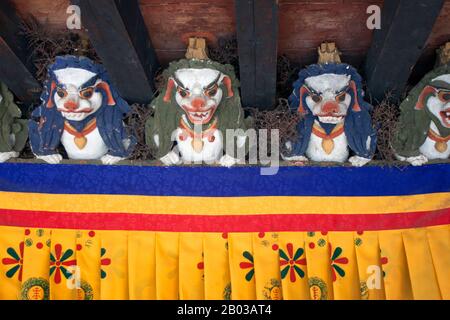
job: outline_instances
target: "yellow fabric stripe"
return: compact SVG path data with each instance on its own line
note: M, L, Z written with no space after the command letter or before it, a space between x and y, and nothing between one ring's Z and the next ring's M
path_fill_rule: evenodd
M271 197L188 197L154 196L104 195L46 194L28 193L0 192L1 209L60 212L93 212L158 214L203 215L238 215L271 214L378 214L400 212L415 212L439 210L450 207L450 193L439 193L405 196L355 197Z

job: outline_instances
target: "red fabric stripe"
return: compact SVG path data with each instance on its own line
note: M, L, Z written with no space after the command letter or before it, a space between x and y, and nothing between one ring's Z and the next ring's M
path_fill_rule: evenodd
M246 215L209 216L199 215L133 214L103 213L82 213L31 211L0 209L0 226L7 226L76 229L103 230L139 230L185 232L241 232L284 231L361 231L398 229L450 224L450 208L435 211L404 213L380 214L296 214Z

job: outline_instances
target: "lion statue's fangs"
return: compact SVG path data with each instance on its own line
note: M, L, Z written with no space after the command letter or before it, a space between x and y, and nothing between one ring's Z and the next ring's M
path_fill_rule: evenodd
M130 111L130 107L111 84L105 69L101 66L84 57L66 56L58 56L54 64L48 68L48 75L41 98L42 104L32 112L32 118L29 122L29 134L31 148L36 157L52 164L61 162L62 156L57 152L57 148L62 144L70 159L87 160L100 160L105 164L113 164L128 157L132 152L136 142L135 138L126 132L122 119Z

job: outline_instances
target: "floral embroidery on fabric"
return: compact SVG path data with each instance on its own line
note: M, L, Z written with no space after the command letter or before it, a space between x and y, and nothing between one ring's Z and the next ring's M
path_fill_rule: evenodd
M246 275L245 278L247 281L251 281L254 275L254 261L253 256L250 252L246 251L244 251L243 254L242 254L245 259L249 261L250 262L246 262L246 261L240 263L239 265L241 269L250 269Z
M65 251L62 250L61 244L56 244L54 248L54 255L50 252L50 276L54 275L54 280L57 285L61 282L61 272L67 280L72 274L68 271L66 267L72 266L76 265L76 259L69 260L74 254L73 250L69 249Z
M111 264L111 259L109 258L102 258L104 257L106 253L106 249L105 248L101 248L101 266L107 266ZM102 267L101 272L101 279L105 279L107 275L107 274Z
M11 247L9 247L6 251L10 257L3 258L2 260L2 264L11 266L11 268L6 272L6 276L11 279L17 272L18 276L18 281L22 281L23 264L24 248L24 242L20 242L18 251Z
M281 269L281 279L287 278L286 277L289 272L289 278L291 282L296 282L296 274L301 278L305 277L305 272L298 266L300 265L307 266L306 258L299 259L304 255L304 248L297 248L294 255L294 249L292 243L288 243L286 246L287 255L282 249L279 249L280 260L279 262Z
M348 264L349 261L347 257L342 257L343 249L340 247L336 247L333 252L331 245L330 246L330 253L332 252L330 260L331 260L331 264L332 278L333 282L337 280L337 276L338 274L341 278L345 276L345 272L342 265Z

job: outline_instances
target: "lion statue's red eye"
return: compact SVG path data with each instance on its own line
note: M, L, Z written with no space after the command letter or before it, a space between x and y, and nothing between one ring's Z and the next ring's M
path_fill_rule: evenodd
M66 90L62 88L58 88L57 91L57 95L61 98L63 98L67 96L67 92Z

